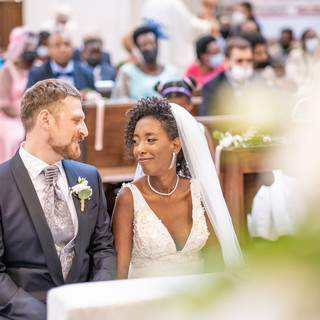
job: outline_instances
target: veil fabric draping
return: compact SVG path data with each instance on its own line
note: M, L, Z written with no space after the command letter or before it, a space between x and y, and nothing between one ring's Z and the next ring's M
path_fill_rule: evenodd
M197 180L200 184L201 198L206 210L207 215L215 232L221 246L223 257L226 267L233 267L243 265L243 260L241 250L234 230L229 212L224 199L215 167L204 135L199 125L193 116L184 108L174 103L170 103L172 113L176 121L184 155L186 161L192 178ZM141 167L139 164L136 170L135 179L144 175Z

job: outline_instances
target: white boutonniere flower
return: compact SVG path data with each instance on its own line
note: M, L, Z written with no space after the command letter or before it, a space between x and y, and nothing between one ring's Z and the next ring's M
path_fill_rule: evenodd
M70 188L72 193L77 196L80 200L81 205L81 209L82 213L84 211L85 201L86 199L90 199L90 197L92 194L92 189L89 185L88 187L88 181L84 178L79 177L76 185Z

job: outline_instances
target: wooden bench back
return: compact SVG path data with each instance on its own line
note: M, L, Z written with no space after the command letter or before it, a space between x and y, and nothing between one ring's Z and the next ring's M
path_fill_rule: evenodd
M133 165L134 162L124 159L124 131L125 125L128 119L125 112L136 104L135 100L124 101L108 100L105 105L104 116L103 147L102 151L98 151L94 149L95 141L96 115L96 105L87 105L84 107L86 116L86 124L88 128L89 134L84 143L84 153L83 162L99 167L116 167ZM199 106L199 99L195 99L195 105L194 112L197 113Z
M125 103L118 103L112 100L112 103L106 102L104 113L103 145L102 151L95 150L95 139L96 117L96 112L97 110L95 105L89 105L85 106L86 122L89 134L85 141L84 154L85 152L84 162L98 167L117 167L133 165L134 161L129 161L124 158L124 130L126 122L127 122L126 111L135 105L136 101L129 101Z

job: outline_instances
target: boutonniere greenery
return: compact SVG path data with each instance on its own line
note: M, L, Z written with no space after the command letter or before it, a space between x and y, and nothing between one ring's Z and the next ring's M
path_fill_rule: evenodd
M79 177L76 185L70 188L72 193L78 197L80 199L81 209L82 213L84 211L85 201L86 199L90 199L90 197L92 194L92 189L89 185L88 187L88 181L84 178Z

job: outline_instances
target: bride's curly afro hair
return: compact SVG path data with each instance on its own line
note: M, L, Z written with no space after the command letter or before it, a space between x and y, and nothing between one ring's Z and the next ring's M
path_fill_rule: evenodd
M154 118L160 122L163 128L166 132L170 140L174 140L175 138L179 136L176 122L174 117L171 111L171 108L168 100L163 98L152 97L143 98L138 100L136 106L128 110L126 114L129 118L125 128L124 145L125 143L125 153L128 158L133 158L133 136L135 128L137 123L141 118L150 116ZM182 148L177 156L177 163L176 172L180 175L189 178L191 178L183 153Z

